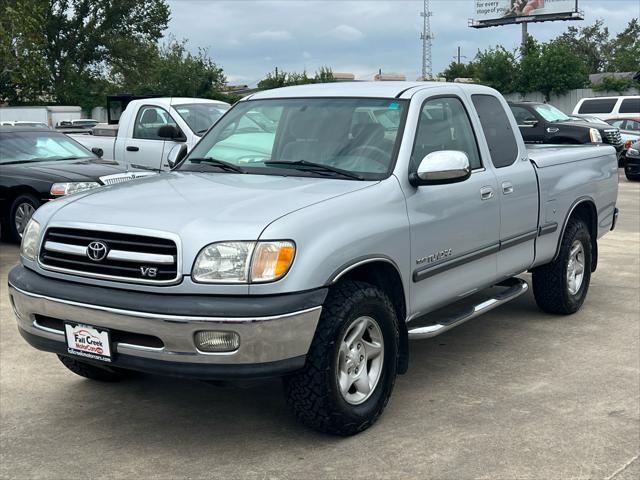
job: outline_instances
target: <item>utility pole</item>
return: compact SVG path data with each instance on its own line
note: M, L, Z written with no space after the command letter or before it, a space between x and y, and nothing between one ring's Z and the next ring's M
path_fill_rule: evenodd
M422 79L424 80L432 78L433 74L432 67L432 45L433 35L431 31L430 20L432 13L430 9L430 0L424 0L423 12L420 14L423 18L423 31L421 35L422 45Z
M457 56L454 56L453 59L456 60L457 60L457 64L461 64L462 63L461 59L464 58L468 58L465 56L461 55L461 48L459 45L457 48Z
M525 47L528 36L528 23L526 22L522 22L522 43L521 45L523 52Z

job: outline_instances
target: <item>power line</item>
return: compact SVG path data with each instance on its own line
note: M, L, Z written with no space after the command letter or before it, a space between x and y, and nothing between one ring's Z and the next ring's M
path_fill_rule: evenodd
M420 14L423 18L423 32L421 33L422 47L422 78L425 79L432 78L433 73L432 68L432 41L434 37L431 31L431 26L430 17L433 15L430 9L430 0L424 0L423 10Z

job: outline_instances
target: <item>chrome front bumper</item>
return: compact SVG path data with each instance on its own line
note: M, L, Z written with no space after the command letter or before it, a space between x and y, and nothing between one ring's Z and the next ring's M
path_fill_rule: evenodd
M114 342L112 348L115 354L113 366L119 366L118 358L136 359L134 369L153 371L158 369L146 367L136 360L143 360L207 366L246 366L258 364L274 364L296 358L303 363L313 338L321 312L321 306L275 316L237 318L169 315L119 309L76 302L28 292L9 283L9 296L22 334L31 343L39 348L60 353L66 351L65 335L63 329L50 328L39 323L38 318L46 317L131 333L156 337L165 345L161 348ZM200 352L195 346L194 333L201 330L233 331L240 335L240 346L236 351L221 353ZM170 375L181 373L172 367Z

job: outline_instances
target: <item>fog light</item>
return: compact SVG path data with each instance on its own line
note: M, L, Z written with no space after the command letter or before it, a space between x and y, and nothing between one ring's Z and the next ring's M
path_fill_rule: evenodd
M198 350L205 352L229 352L237 350L240 344L240 338L238 334L234 332L220 331L200 331L195 333L195 343Z

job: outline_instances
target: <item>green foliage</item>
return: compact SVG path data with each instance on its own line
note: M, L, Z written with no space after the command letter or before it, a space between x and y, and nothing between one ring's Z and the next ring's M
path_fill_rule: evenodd
M610 76L608 76L603 78L600 82L592 85L593 90L598 91L611 91L616 92L621 95L627 91L632 88L640 89L640 82L628 77L621 78Z
M288 72L276 70L272 72L267 73L266 77L258 83L258 88L263 89L270 89L283 87L287 86L307 84L336 82L332 71L329 67L322 66L316 73L314 77L309 77L305 70L301 73L293 72Z
M454 61L442 72L437 76L446 78L448 82L453 82L457 78L474 78L475 74L475 65L472 63L468 64L458 63Z
M517 91L518 65L514 54L499 46L494 49L490 49L483 51L478 51L473 63L474 78L480 83L491 87L505 94Z
M607 65L607 71L614 72L636 72L640 71L640 23L638 18L633 18L624 31L619 34L610 44L610 52L611 50L610 60Z
M572 53L572 55L580 60L586 68L588 74L602 72L606 66L611 54L609 46L609 31L602 20L597 20L593 25L581 28L570 26L565 33L554 40L565 44Z

